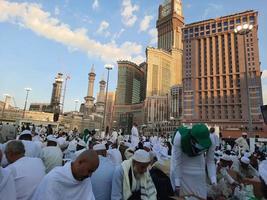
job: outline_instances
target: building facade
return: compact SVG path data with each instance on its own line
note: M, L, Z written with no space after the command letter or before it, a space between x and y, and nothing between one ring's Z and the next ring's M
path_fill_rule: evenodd
M144 123L144 116L143 107L146 94L146 77L145 79L146 73L146 69L147 67L145 62L139 65L128 61L118 61L118 80L115 99L115 103L113 113L113 125L114 127L121 128L127 132L130 132L133 122L139 123L139 125Z
M51 112L51 105L47 103L31 103L29 109L30 111L43 112Z
M105 124L107 126L111 129L114 123L113 116L114 109L115 99L115 94L116 96L115 92L108 92L107 99L106 109ZM116 121L115 122L116 124Z
M145 100L145 71L144 67L145 65L143 64L139 66L132 62L128 61L118 61L118 81L116 93L116 104L119 105L126 105L137 104Z
M174 85L176 86L172 86L170 90L170 120L177 120L182 118L183 114L183 85Z
M246 65L248 70L249 97L251 101L251 113L253 121L253 127L255 128L260 125L262 121L260 107L263 102L262 97L261 76L259 56L258 37L258 13L251 10L244 12L235 14L214 19L207 20L186 25L183 30L184 48L184 67L183 74L184 96L184 118L185 122L201 121L211 124L216 124L224 128L231 127L242 127L247 128L248 124L248 97L246 91ZM254 25L253 31L245 36L245 44L243 41L243 36L235 34L234 29L239 25L247 24L246 23Z

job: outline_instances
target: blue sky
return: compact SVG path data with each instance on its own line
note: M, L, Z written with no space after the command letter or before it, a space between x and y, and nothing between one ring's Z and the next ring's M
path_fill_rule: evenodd
M61 72L71 77L68 83L65 104L65 110L74 110L75 105L74 100L78 99L82 102L87 90L88 74L93 63L95 65L96 71L95 94L99 89L99 82L102 77L106 77L105 64L114 63L118 59L129 59L139 62L145 59L145 47L150 46L156 46L155 40L156 36L155 25L158 14L158 7L162 0L42 0L14 1L0 0L0 100L4 100L3 94L7 93L15 97L17 105L22 108L25 100L25 87L32 87L28 102L49 102L51 97L52 84L57 73ZM186 23L217 17L251 9L259 10L259 38L261 67L262 71L267 70L267 35L266 21L267 17L267 0L183 0L183 9ZM115 92L117 80L117 70L116 65L111 74L110 90ZM263 86L265 94L265 103L267 103L267 71L264 72Z

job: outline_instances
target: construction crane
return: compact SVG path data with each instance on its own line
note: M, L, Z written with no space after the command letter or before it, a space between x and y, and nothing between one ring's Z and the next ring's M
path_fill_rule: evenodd
M70 77L68 74L65 79L65 81L63 93L62 103L61 112L63 114L64 109L63 111L64 107L65 97L66 94L67 82L70 78Z

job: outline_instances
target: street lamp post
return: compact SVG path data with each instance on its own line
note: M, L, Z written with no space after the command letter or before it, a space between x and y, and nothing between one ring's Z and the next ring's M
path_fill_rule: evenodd
M245 73L246 89L247 97L248 107L247 105L248 111L248 121L249 125L248 130L251 135L252 131L252 123L251 110L251 106L249 90L248 75L247 58L246 44L245 40L245 36L252 31L253 27L253 25L248 24L244 24L236 27L234 31L235 33L242 36L243 37L244 49L245 68Z
M23 113L23 119L25 116L26 109L28 98L29 92L33 89L29 88L25 88L26 93L26 97L25 102Z
M74 100L75 104L75 112L77 112L77 106L79 102L79 100Z
M103 118L102 123L102 130L105 131L105 121L107 102L108 91L109 81L109 74L110 70L112 70L114 66L109 64L106 64L105 66L105 70L106 68L108 72L107 76L107 80L106 93L104 108Z

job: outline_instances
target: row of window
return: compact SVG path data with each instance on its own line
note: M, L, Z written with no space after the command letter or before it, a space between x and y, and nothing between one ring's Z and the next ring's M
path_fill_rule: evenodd
M238 19L232 20L221 22L214 23L212 24L208 24L204 26L204 25L198 27L186 29L184 29L184 33L185 35L189 33L194 33L192 32L198 33L196 32L207 30L205 31L212 29L220 29L220 28L237 24L240 24L241 22L241 18L236 18ZM250 16L249 19L250 24L254 24L255 20L255 16ZM248 21L248 20L247 16L246 16L242 18L242 23L247 23Z

